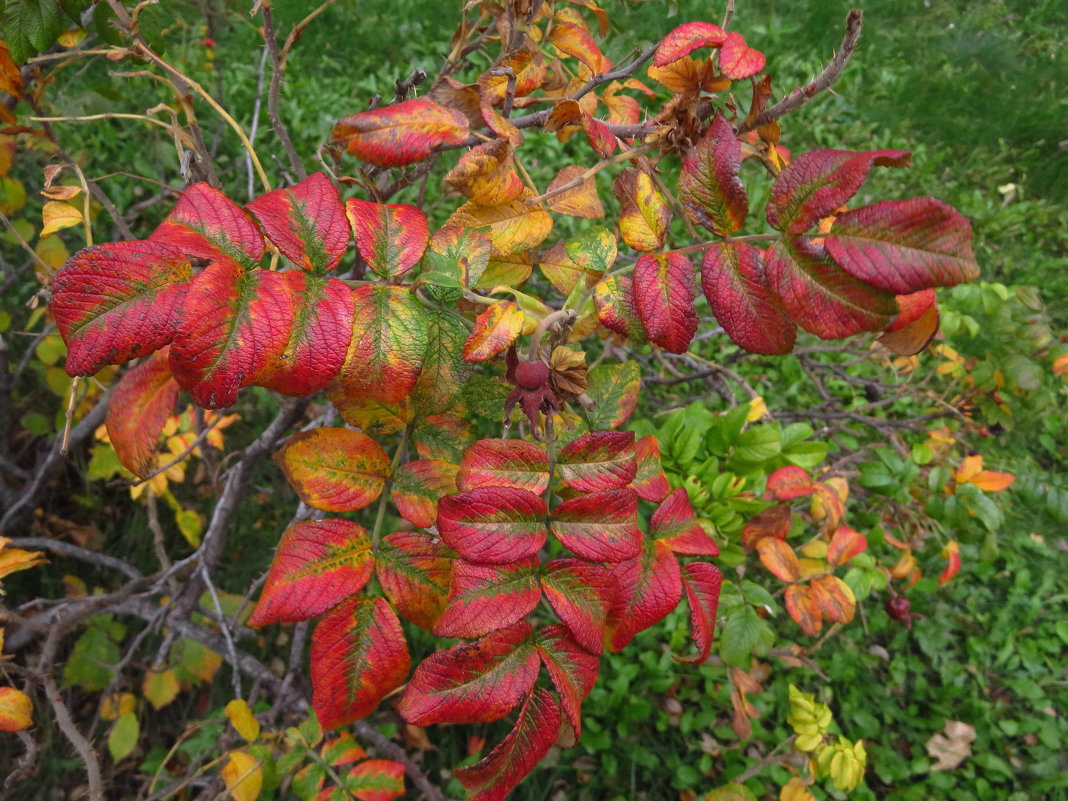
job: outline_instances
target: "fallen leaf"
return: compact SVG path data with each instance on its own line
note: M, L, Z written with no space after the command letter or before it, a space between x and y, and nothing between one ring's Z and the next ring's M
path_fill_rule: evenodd
M976 732L974 726L960 721L947 720L943 731L932 736L926 743L926 749L929 755L937 760L931 768L932 771L949 770L955 769L968 757L972 755L971 744L976 738Z

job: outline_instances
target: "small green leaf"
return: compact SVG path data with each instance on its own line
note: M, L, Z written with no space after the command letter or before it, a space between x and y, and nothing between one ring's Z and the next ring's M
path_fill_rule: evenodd
M107 745L113 761L117 763L130 754L136 746L140 731L139 722L135 712L130 711L120 716L115 722L108 736Z

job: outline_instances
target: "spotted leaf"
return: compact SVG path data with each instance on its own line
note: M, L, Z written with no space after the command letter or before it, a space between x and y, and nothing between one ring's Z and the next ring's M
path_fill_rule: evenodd
M403 684L408 677L410 659L403 631L396 614L384 598L370 599L362 595L356 595L341 603L325 615L313 631L310 660L314 710L323 729L331 729L346 725L371 714L384 697Z
M314 508L329 512L349 512L363 508L378 498L390 473L390 460L380 445L364 433L347 429L323 427L294 434L274 457L303 502Z
M631 168L621 173L613 183L613 190L621 206L619 225L622 238L627 245L636 250L643 251L657 250L664 245L671 216L671 208L655 186L651 176L646 172Z
M473 362L488 360L506 350L516 342L524 327L525 317L522 311L511 301L500 301L490 306L476 319L474 329L463 346L463 356L465 360Z
M231 261L246 269L258 267L265 251L263 238L257 225L247 213L216 188L202 182L191 185L183 191L171 214L151 233L150 240L167 244L189 256L214 261L222 260Z
M99 245L83 249L73 256L55 276L52 288L52 309L59 332L67 346L66 371L70 376L91 375L107 364L116 364L147 355L170 343L177 329L180 311L192 275L189 261L178 248L152 241L129 241Z
M469 122L461 112L424 99L410 99L397 104L359 113L339 120L333 129L332 141L343 144L349 153L364 161L383 167L399 166L421 161L441 145L460 145L466 141L470 132Z
M248 623L256 627L278 622L296 622L318 616L360 590L370 578L373 568L370 539L362 526L347 520L329 519L300 522L289 527L283 535L276 551L259 601Z

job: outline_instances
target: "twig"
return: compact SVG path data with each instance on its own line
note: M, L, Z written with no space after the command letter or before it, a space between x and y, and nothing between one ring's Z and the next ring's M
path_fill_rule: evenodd
M784 751L789 750L796 739L796 735L792 735L783 741L782 741L770 752L758 762L747 769L732 781L741 784L757 775L767 767L772 764L782 760L778 756Z
M772 122L797 109L828 88L837 80L856 48L862 31L863 12L857 9L851 9L846 17L846 31L838 51L827 65L811 83L795 89L781 101L766 109L754 119L742 122L736 132L740 135Z
M733 17L735 9L735 0L727 0L727 2L723 18L720 27L725 30L727 29Z
M279 114L279 96L284 67L282 55L274 28L270 5L265 3L261 9L264 26L264 36L272 61L272 71L268 94L268 112L272 127L282 144L290 164L300 180L307 178L308 173L297 153Z
M45 673L41 679L47 698L53 709L57 725L74 747L83 761L87 776L89 801L103 801L103 787L98 759L91 745L75 725L68 710L50 673Z
M218 618L218 622L227 646L226 652L233 668L231 678L236 699L241 699L243 695L236 649L230 629L228 620L222 608L220 599L209 572L202 563L199 572L209 591Z
M265 44L262 49L257 71L256 99L254 105L252 120L250 125L249 136L250 141L254 143L257 135L260 115L262 107L263 87L267 59L270 53L270 48ZM250 155L246 152L245 156L247 175L247 193L250 200L255 197L254 171Z
M119 558L102 553L95 552L74 544L43 537L23 537L11 539L9 546L24 549L45 549L92 564L117 570L121 572L131 579L141 579L145 577L133 565Z

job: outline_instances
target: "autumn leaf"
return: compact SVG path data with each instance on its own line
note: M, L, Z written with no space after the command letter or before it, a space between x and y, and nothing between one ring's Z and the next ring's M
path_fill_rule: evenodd
M582 493L590 493L627 487L635 477L637 470L633 432L600 431L583 435L568 443L559 453L557 462L560 478L570 487Z
M619 652L639 632L655 624L677 606L682 594L682 578L677 558L664 541L647 539L641 552L636 556L619 564L615 572L618 583L618 591L606 623L608 644L611 652Z
M233 801L256 801L262 789L263 776L261 764L255 757L244 751L236 750L229 753L220 774Z
M324 272L336 268L348 247L350 227L338 191L325 173L317 172L295 185L271 191L254 199L246 207L256 218L265 234L291 262L305 270L316 272Z
M476 319L474 329L464 345L463 354L465 360L475 362L488 360L506 350L516 342L524 327L524 314L514 303L507 301L500 301L490 306Z
M542 576L542 587L546 598L558 616L578 642L591 653L599 653L603 650L605 623L616 594L616 582L611 570L602 565L579 559L555 559L546 564Z
M717 114L704 135L683 157L683 167L678 183L679 198L690 220L717 235L726 237L739 230L748 212L748 195L738 173L742 158L741 146L731 126L721 114Z
M459 112L425 99L410 99L400 103L359 113L339 120L333 129L332 140L345 146L349 153L364 161L383 167L399 166L421 161L441 145L461 145L467 140L470 130L467 118Z
M548 237L553 225L552 218L547 211L531 203L532 193L527 188L519 198L503 203L482 205L471 202L464 204L446 220L446 227L455 227L463 229L482 229L490 236L493 256L505 255L529 250L538 246Z
M29 728L32 724L33 705L31 699L23 692L13 687L7 686L0 686L0 732L17 732Z
M828 545L826 558L829 565L836 566L843 564L867 549L867 540L864 535L846 526L838 526L835 530Z
M374 203L350 197L345 204L345 210L355 236L357 250L373 271L385 278L394 278L405 274L420 260L427 246L429 235L427 218L420 208L406 204L390 204Z
M718 568L705 562L691 562L682 569L682 580L690 608L690 616L692 636L698 651L695 656L683 658L676 657L677 661L699 664L707 659L711 651L717 618L718 603L722 584L722 574Z
M935 734L926 742L927 753L936 760L930 769L936 771L953 770L960 766L972 754L971 743L975 741L977 735L974 726L960 721L947 720L943 731Z
M787 612L793 620L799 624L804 632L810 636L817 636L822 628L822 612L818 595L808 584L790 584L785 589L784 601Z
M764 54L748 46L743 36L736 32L729 32L722 43L719 54L719 68L723 75L732 80L740 80L757 74L764 68L766 61Z
M294 434L274 457L285 473L286 477L303 501L314 508L329 512L348 512L364 508L379 497L390 471L390 459L377 442L361 432L340 428L323 427Z
M636 473L631 485L641 499L660 503L670 493L670 485L661 465L659 442L655 435L650 434L636 441L635 445Z
M824 617L835 622L848 623L853 619L856 605L855 597L849 585L836 576L831 575L815 576L810 583L810 591L818 600Z
M155 455L159 438L175 407L179 390L168 366L169 349L165 346L136 367L126 372L115 386L109 399L107 415L105 423L109 439L120 462L139 478L146 478L157 466Z
M540 566L535 555L514 560L505 565L482 565L458 559L453 563L450 590L445 602L445 608L432 630L436 636L474 638L511 625L533 611L542 596L539 580Z
M45 203L42 212L43 225L39 235L43 238L52 235L60 230L78 225L84 222L82 211L67 203L53 200Z
M797 556L793 549L783 540L776 537L764 537L758 540L755 547L763 564L771 573L784 582L796 582L800 576Z
M777 501L789 500L810 495L816 491L815 483L803 468L793 465L787 465L776 470L768 476L765 492Z
M447 173L444 180L467 198L478 204L489 205L509 202L521 196L525 186L515 169L511 145L505 140L496 140L478 145L465 153L454 168Z
M927 347L937 333L940 322L940 314L933 288L906 295L898 295L896 299L901 310L890 325L877 339L880 343L896 354L906 356L916 355Z
M375 561L376 576L385 594L403 616L422 628L432 628L445 606L455 553L436 538L422 532L411 531L393 533L385 536L379 546Z
M695 286L693 267L685 254L676 252L641 255L634 266L633 285L637 312L651 342L672 353L684 353L692 340L699 323L694 306Z
M626 488L582 495L566 500L554 509L550 526L554 534L564 546L582 558L600 562L618 562L635 557L641 550L642 535L637 523L638 497L632 489Z
M648 336L638 314L633 285L633 279L626 275L612 275L598 282L594 288L594 297L599 322L606 328L625 338L635 345L641 345L648 341Z
M538 632L536 641L539 655L560 698L560 704L577 740L581 735L580 707L596 682L599 666L599 654L589 652L576 641L565 626L549 625Z
M224 711L227 718L236 731L248 742L256 740L260 732L260 724L255 718L247 702L243 699L238 698L227 703Z
M535 555L545 541L546 535L544 519L547 509L542 497L526 490L509 487L485 486L440 499L438 506L438 527L442 540L466 559L487 564L507 564L515 560Z
M961 559L959 551L959 543L955 540L950 540L943 549L941 553L942 558L947 560L947 565L939 576L938 581L939 585L943 585L947 583L959 572L961 565Z
M703 47L716 47L723 44L728 35L719 26L705 22L691 22L680 26L671 31L663 38L654 55L653 64L658 67L667 65L687 55L696 49Z
M600 219L605 217L605 210L599 197L594 178L590 177L571 188L555 194L556 190L585 175L586 169L578 164L563 168L559 171L547 188L546 193L553 196L548 201L549 207L552 211L574 217L588 219Z
M669 494L660 504L650 519L649 530L650 535L668 546L673 552L686 555L705 556L719 556L719 548L698 522L688 495L684 488L678 488Z
M357 765L345 776L344 787L358 801L391 801L405 794L404 778L405 765L395 761L379 759L369 759Z
M442 497L457 493L457 466L442 460L418 460L405 463L394 473L391 491L391 496L399 514L418 528L429 528L435 524L437 517L437 502Z
M258 267L265 252L263 238L259 228L250 216L219 190L201 181L190 186L182 192L177 203L168 216L151 234L150 240L176 248L186 256L215 261L227 261L246 269Z
M629 168L620 174L613 183L613 190L621 206L619 225L622 238L627 245L636 250L643 251L657 250L663 246L666 240L668 224L672 215L670 206L656 188L650 175L635 168Z
M549 485L549 467L548 458L544 450L535 444L521 440L481 439L466 448L460 463L456 479L459 490L466 491L482 487L510 487L541 495Z

